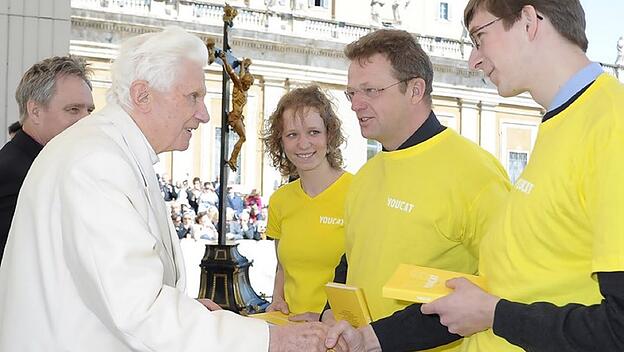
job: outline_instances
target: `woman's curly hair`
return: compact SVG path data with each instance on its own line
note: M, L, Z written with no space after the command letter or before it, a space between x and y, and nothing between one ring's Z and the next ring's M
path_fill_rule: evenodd
M306 108L317 108L326 128L327 136L327 158L329 163L332 168L339 169L343 167L343 158L340 147L346 140L342 131L342 123L334 111L334 107L332 103L322 91L318 85L311 85L306 87L294 89L283 96L278 103L277 107L266 122L265 127L262 133L262 140L270 157L273 166L277 168L283 177L292 176L298 176L295 165L285 156L281 138L283 131L283 116L285 111L290 108L294 109L296 115L301 112Z

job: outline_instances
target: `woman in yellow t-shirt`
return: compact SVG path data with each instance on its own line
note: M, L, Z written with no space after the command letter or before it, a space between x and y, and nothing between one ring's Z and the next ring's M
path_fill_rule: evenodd
M342 169L343 159L339 148L345 139L341 130L341 123L334 111L331 102L316 85L293 90L281 98L276 109L270 117L263 135L263 140L273 164L284 177L299 178L278 189L270 198L267 231L268 236L274 238L277 256L277 266L272 303L266 311L281 311L286 314L302 314L297 320L317 320L326 302L324 287L326 283L334 280L334 271L345 251L343 220L345 194L353 176Z

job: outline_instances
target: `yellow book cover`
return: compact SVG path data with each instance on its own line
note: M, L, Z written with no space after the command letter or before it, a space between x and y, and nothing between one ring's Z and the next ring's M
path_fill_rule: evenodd
M325 290L333 313L336 320L345 320L355 327L361 327L371 322L371 317L364 295L364 293L361 288L353 287L338 283L330 282L325 285Z
M288 320L288 315L285 314L279 311L270 311L272 312L267 312L250 315L248 317L259 319L263 320L271 324L281 326L289 324L294 322Z
M387 298L420 303L427 303L451 293L452 289L446 287L446 281L453 278L462 277L467 279L486 290L486 285L485 280L481 277L474 275L426 267L404 264L400 264L397 268L392 276L384 286L382 291L382 295Z

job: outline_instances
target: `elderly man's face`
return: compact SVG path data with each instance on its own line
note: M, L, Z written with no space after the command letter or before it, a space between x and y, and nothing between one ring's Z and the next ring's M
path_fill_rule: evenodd
M210 118L204 101L206 91L203 67L196 63L188 61L183 61L178 72L177 79L170 92L154 92L155 99L152 111L156 124L153 138L155 153L176 150L181 151L187 149L193 130L197 129L200 123L208 122Z

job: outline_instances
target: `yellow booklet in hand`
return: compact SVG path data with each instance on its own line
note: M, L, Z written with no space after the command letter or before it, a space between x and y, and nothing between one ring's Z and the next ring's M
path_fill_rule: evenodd
M338 283L330 282L325 285L325 290L333 313L336 320L345 320L355 327L360 327L366 325L372 321L371 316L365 299L363 290L360 288L349 286Z
M382 291L382 295L387 298L420 303L427 303L451 293L452 289L446 287L446 281L453 278L462 277L467 279L481 288L486 289L486 285L485 280L481 277L474 275L426 267L404 264L400 264L397 268L392 276L384 286Z
M265 320L267 322L271 324L281 326L289 324L294 322L288 321L288 316L280 311L270 311L272 312L267 312L250 315L248 317Z

